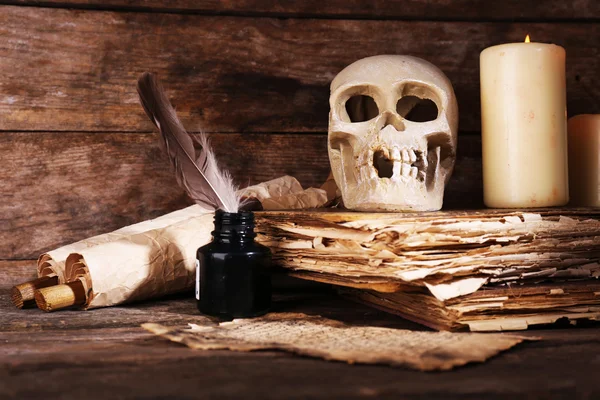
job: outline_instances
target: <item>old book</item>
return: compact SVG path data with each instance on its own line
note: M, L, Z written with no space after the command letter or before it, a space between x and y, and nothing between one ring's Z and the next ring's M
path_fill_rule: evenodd
M493 210L403 214L379 214L321 211L297 213L291 212L270 213L262 215L258 223L262 243L271 247L277 263L286 268L295 276L345 287L343 291L347 296L438 329L504 330L525 329L529 326L553 322L561 318L572 320L599 318L600 294L600 210L568 208L523 211Z
M446 300L440 300L425 289L420 290L416 289L391 293L383 293L370 290L340 289L341 295L359 302L395 314L438 330L502 331L509 330L524 330L531 326L551 324L562 321L575 324L582 320L600 321L600 282L587 280L582 281L545 283L496 287L484 287L474 293Z
M316 275L375 280L382 282L421 287L436 287L442 284L450 285L443 290L457 289L456 294L467 294L463 290L475 291L484 284L546 278L551 279L567 279L596 278L600 276L600 211L577 209L547 209L534 212L494 210L401 214L361 213L324 211L306 212L269 212L257 215L257 229L261 234L258 240L271 248L278 263L287 269ZM459 282L469 279L467 288Z

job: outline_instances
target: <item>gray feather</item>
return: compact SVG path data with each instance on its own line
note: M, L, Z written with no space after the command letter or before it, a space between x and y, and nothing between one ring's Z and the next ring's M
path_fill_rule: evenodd
M221 209L227 212L237 212L240 206L240 197L230 175L227 171L220 169L207 137L204 133L200 134L196 142L199 148L198 153L194 145L195 141L184 128L159 81L153 74L146 72L138 80L137 88L141 103L147 115L160 131L160 146L167 155L174 169L177 181L197 204L212 210Z

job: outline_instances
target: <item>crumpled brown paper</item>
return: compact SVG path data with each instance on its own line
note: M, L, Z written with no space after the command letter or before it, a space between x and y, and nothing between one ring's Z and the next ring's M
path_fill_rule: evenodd
M312 188L282 196L269 198L262 201L263 210L281 210L304 209L317 208L323 206L328 200L326 191L322 189Z
M181 343L193 349L208 350L217 350L226 349L236 351L279 350L297 354L330 360L341 361L351 364L384 364L394 366L401 366L423 371L444 371L473 362L481 362L530 338L506 334L483 334L415 331L376 327L352 326L320 317L291 313L274 313L254 319L238 319L217 325L203 326L189 323L189 328L167 327L152 323L141 325L147 330L175 342Z
M241 190L242 196L258 199L262 205L263 210L282 210L305 209L316 208L321 207L329 201L328 192L322 188L313 188L303 189L299 182L294 178L290 176L284 176L279 178L252 186L245 189Z

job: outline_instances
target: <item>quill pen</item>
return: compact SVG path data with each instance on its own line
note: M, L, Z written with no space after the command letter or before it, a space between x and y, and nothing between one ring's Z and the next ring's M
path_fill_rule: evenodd
M200 133L196 143L199 148L197 153L194 145L195 141L192 136L187 133L170 102L161 84L154 74L146 72L140 76L137 85L137 89L142 106L150 119L160 131L160 147L166 153L175 172L177 181L197 204L212 210L220 209L227 212L237 212L240 206L240 197L229 173L219 168L217 161L206 134Z

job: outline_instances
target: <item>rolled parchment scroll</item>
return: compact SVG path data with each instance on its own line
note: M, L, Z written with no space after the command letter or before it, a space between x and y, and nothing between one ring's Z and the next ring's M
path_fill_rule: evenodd
M38 277L57 275L59 279L59 283L63 283L67 282L64 275L65 269L65 262L68 256L72 253L76 253L95 246L124 238L147 231L158 229L174 224L200 214L208 212L198 205L195 205L167 214L152 220L145 221L121 228L115 231L88 238L75 243L69 244L43 254L38 259L37 267Z
M168 226L130 235L119 239L83 249L68 256L65 265L65 276L68 283L79 279L83 282L87 295L87 301L83 308L93 308L109 306L132 301L158 297L192 288L195 281L195 264L197 248L210 242L213 228L213 213L204 213Z
M44 253L38 260L38 277L57 276L61 285L36 292L36 304L46 311L61 309L55 304L78 305L85 309L102 307L162 296L193 288L195 281L195 268L196 250L210 241L213 228L213 213L195 205L158 218L125 227L113 232L97 236ZM326 193L323 189L303 189L294 177L286 176L243 189L243 196L255 198L262 203L264 209L293 209L322 206L328 201ZM68 290L64 285L80 281L85 291L85 299L76 298L78 291ZM72 298L60 298L59 293ZM50 297L55 300L53 305L49 302Z

